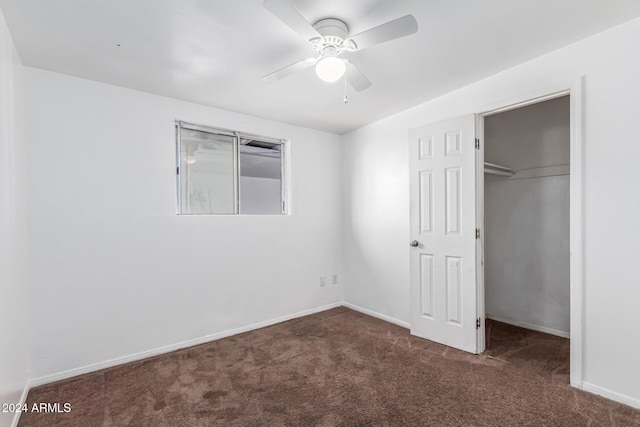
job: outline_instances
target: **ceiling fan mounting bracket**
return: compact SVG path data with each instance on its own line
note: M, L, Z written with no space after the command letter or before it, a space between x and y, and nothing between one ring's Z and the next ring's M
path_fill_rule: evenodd
M336 56L341 54L346 51L352 51L356 50L356 45L352 40L347 39L349 32L348 26L342 21L334 18L327 18L317 22L312 26L321 36L309 40L315 52L321 55L325 56L324 52L331 52L332 54L335 48L335 53L330 56Z
M313 27L321 36L326 37L334 36L339 38L343 40L347 38L349 32L348 27L344 22L338 19L332 18L327 18L316 22Z

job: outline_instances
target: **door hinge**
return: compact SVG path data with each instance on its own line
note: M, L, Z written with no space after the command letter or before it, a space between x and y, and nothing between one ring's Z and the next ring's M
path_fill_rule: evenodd
M176 174L179 175L179 167L176 167Z
M476 323L476 329L480 329L481 325L481 319L479 318L477 318Z
M478 149L480 148L480 142L479 138L475 138L475 148Z
M476 239L479 239L480 237L480 229L478 228L476 228Z

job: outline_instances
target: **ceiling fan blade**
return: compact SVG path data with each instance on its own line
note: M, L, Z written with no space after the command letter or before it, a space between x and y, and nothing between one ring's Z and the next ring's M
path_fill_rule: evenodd
M418 29L417 21L415 19L412 15L406 15L406 16L396 19L357 34L349 38L356 43L357 50L361 50L372 46L378 44L415 33Z
M263 6L284 23L301 35L307 40L320 36L319 34L310 23L306 21L294 7L286 0L265 0Z
M372 84L366 76L351 62L347 60L346 78L348 82L355 90L360 91L364 90L371 86Z
M306 59L305 59L289 65L262 77L263 81L274 81L279 80L292 74L312 66L316 64L318 58L311 57Z

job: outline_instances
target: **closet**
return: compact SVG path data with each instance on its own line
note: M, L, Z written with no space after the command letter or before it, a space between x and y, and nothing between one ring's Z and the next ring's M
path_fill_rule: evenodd
M484 214L485 232L484 247L485 285L485 306L487 318L569 338L570 276L569 243L570 215L569 210L570 112L569 95L484 117Z

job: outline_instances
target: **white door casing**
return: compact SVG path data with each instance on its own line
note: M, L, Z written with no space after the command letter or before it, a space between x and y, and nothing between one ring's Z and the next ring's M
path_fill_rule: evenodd
M412 243L418 245L410 247L411 317L411 334L473 353L477 353L476 234L476 180L475 115L468 115L410 129L410 227Z

